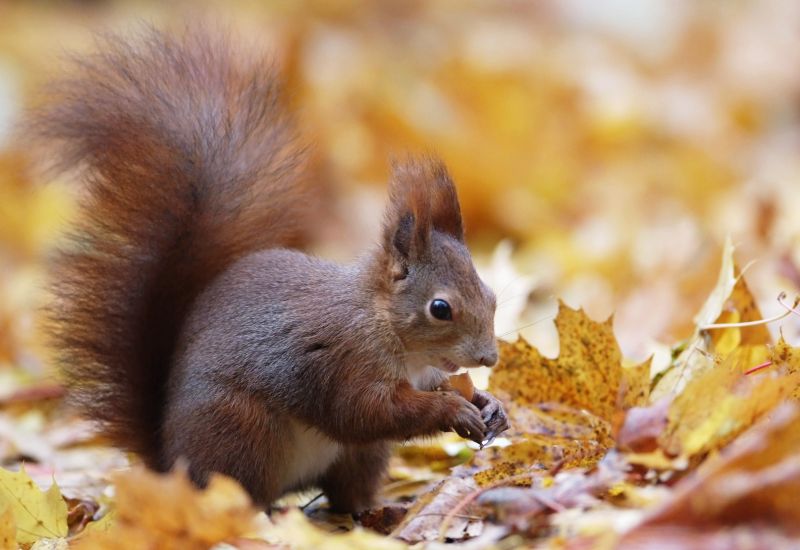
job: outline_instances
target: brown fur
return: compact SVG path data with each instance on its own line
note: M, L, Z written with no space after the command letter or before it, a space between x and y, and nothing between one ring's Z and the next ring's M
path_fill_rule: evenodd
M384 473L389 441L451 429L476 441L505 427L505 417L493 397L471 404L452 391L430 392L445 381L442 358L468 365L497 360L492 328L494 297L477 276L465 245L456 189L442 164L430 158L396 167L380 246L355 265L341 266L286 249L301 239L315 194L308 187L307 163L282 103L275 78L267 63L249 59L221 38L193 30L175 40L150 30L130 45L113 36L102 43L102 54L81 61L74 77L55 88L53 102L35 118L31 128L59 145L64 166L80 165L85 171L81 220L51 268L55 298L49 313L55 349L59 351L71 398L118 446L139 453L148 465L163 470L186 458L193 479L202 485L212 471L238 478L258 502L267 505L284 492L314 484L322 486L334 507L350 511L368 506ZM453 305L453 322L432 319L427 304L442 295ZM307 458L318 449L319 463Z

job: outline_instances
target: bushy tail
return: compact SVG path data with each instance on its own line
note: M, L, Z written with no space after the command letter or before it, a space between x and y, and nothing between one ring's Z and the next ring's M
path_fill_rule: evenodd
M168 371L175 342L189 306L205 285L239 257L257 249L292 245L302 234L312 192L307 187L306 161L284 107L274 71L267 61L252 59L235 50L223 36L195 29L174 38L153 30L145 30L130 41L115 36L99 39L100 53L78 61L72 76L54 86L52 99L32 120L32 132L56 143L63 166L80 168L84 185L80 217L66 245L56 256L51 273L54 301L47 314L55 348L64 372L70 398L88 417L98 420L114 444L140 454L150 466L158 466L159 436Z

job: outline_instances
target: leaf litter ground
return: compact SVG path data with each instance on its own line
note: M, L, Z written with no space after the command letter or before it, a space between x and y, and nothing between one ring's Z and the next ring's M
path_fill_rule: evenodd
M659 372L651 372L651 361L632 365L624 360L609 320L599 322L561 303L555 321L561 348L556 358L546 357L522 338L500 343L501 359L488 381L489 390L505 402L512 428L490 447L477 451L455 438L406 444L398 449L379 505L355 518L328 514L323 498L295 497L305 514L288 500L268 516L253 508L246 494L233 480L217 476L205 491L192 487L181 469L165 476L126 466L126 461L97 442L83 423L52 427L39 445L27 443L32 455L54 448L64 462L71 453L88 452L102 464L92 476L65 477L59 486L33 463L17 472L0 470L0 543L3 547L61 548L68 541L80 548L207 548L221 543L240 548L403 548L410 544L476 547L637 548L676 544L683 548L791 547L800 543L800 509L795 502L800 490L800 470L796 458L800 450L800 350L780 339L774 344L750 291L734 263L732 246L725 246L719 282L699 314L693 336L675 346L671 363ZM46 402L58 408L59 398L45 391ZM462 391L470 391L469 382L461 378Z

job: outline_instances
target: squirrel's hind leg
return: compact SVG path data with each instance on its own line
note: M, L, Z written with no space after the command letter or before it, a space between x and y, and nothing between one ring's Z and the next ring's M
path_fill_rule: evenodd
M199 486L204 487L214 472L234 478L247 490L255 504L268 508L282 493L280 477L284 462L283 447L286 437L286 427L279 418L267 411L263 401L243 393L225 396L184 411L172 409L168 413L164 427L165 459L167 468L180 459L187 462L191 479Z
M327 470L320 480L319 484L327 497L332 511L339 512L359 512L364 510L374 503L374 499L383 481L387 468L390 451L390 443L381 441L373 443L360 445L348 445L344 448L334 464Z

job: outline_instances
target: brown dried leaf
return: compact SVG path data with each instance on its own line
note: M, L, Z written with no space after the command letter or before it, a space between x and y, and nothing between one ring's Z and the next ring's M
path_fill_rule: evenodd
M503 487L489 489L478 498L479 504L491 506L504 522L510 523L514 527L525 528L524 523L536 515L548 511L563 511L569 508L588 505L596 502L597 497L607 495L612 487L623 482L627 463L615 454L609 454L594 470L576 469L562 472L553 477L542 477L529 481L527 487Z
M513 476L528 473L534 468L550 469L554 468L585 467L594 465L612 444L609 424L588 412L561 405L548 403L526 408L513 403L511 408L512 430L511 444L504 447L492 447L476 454L472 465L490 467L473 476L480 486L485 486Z
M440 538L443 520L453 508L469 495L477 491L478 487L475 481L468 477L452 477L439 484L426 494L419 498L408 512L403 522L395 529L393 536L407 542L433 541ZM484 527L481 519L472 519L460 515L453 518L444 534L448 539L458 540L479 535Z
M531 472L535 468L549 469L555 467L561 468L590 467L597 463L607 451L608 445L593 439L572 440L567 438L549 436L531 435L516 440L509 446L493 449L489 459L493 466L475 474L474 478L479 485L486 486L511 477Z
M787 533L800 537L800 509L797 505L797 496L800 492L800 464L797 460L797 454L800 450L800 409L793 403L785 403L714 458L709 459L697 472L679 483L670 499L655 511L639 529L657 525L688 525L706 528L712 525L739 525L764 523L780 527Z
M671 398L668 395L649 407L634 407L627 411L624 421L616 437L617 447L623 451L644 452L654 451L658 446L658 440L668 423L668 412L671 402Z

